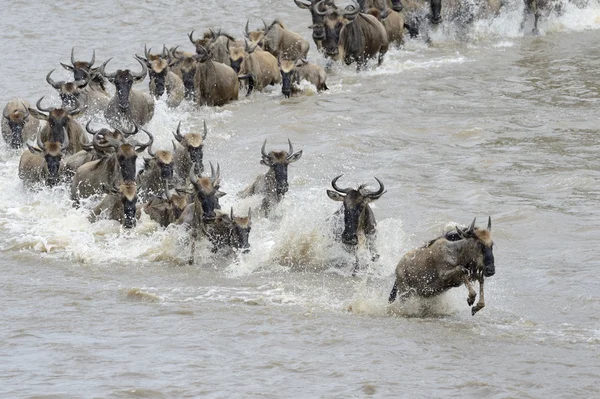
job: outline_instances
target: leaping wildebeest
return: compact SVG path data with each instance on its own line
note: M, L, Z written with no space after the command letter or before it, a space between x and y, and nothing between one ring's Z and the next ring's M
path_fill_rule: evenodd
M325 39L323 43L326 55L334 60L342 60L348 65L357 62L357 71L365 67L368 60L378 55L378 66L382 63L384 56L388 50L389 44L388 37L384 26L374 16L360 12L360 6L353 0L354 5L348 6L342 10L334 6L327 6L324 12L317 10L318 13L324 15Z
M300 159L303 152L302 150L295 153L291 142L288 138L289 151L274 151L266 152L266 146L267 140L265 140L261 148L261 153L262 157L260 163L261 164L269 167L269 171L265 174L258 176L253 183L238 194L240 198L244 198L254 195L264 195L261 207L261 211L268 215L273 208L282 200L289 187L288 180L288 165Z
M27 101L19 98L14 98L7 103L3 110L3 114L1 125L2 135L6 143L13 149L21 148L25 142L29 141L36 137L39 127L39 122L37 118L31 116L29 110L30 106Z
M479 301L472 309L472 316L485 306L484 295L484 278L493 276L495 272L493 249L493 242L491 238L491 216L486 229L475 228L475 218L467 229L455 229L458 236L450 238L445 235L431 241L427 245L409 252L402 257L396 268L396 279L389 298L391 304L399 294L402 299L415 295L422 297L431 297L439 295L450 289L464 284L469 292L467 302L470 307L476 300L476 293L471 284L476 279L479 283Z
M82 150L82 143L86 144L89 142L81 125L76 118L85 112L85 107L80 107L77 99L73 107L68 107L56 108L52 107L44 108L42 105L43 96L36 103L37 109L31 108L28 109L31 115L38 119L46 121L46 123L40 132L42 142L63 142L66 136L69 140L69 144L67 148L67 154L73 154Z
M142 60L135 58L142 67L142 71L138 73L133 73L129 69L119 70L111 74L105 73L105 67L112 58L103 63L99 69L99 73L113 83L116 89L115 94L111 99L105 112L105 117L110 125L115 128L123 128L127 129L134 125L143 125L149 122L152 118L154 114L154 100L147 94L132 88L133 84L139 82L143 81L147 74L147 69L146 65Z
M61 174L64 170L62 159L69 144L69 139L66 133L63 142L48 141L43 142L39 134L37 137L37 148L27 144L28 149L23 152L19 164L19 178L23 180L26 184L31 185L42 182L51 187L55 186L60 182Z
M160 99L166 93L166 104L172 108L179 106L183 100L185 92L183 81L178 75L170 70L176 60L170 61L166 47L163 46L163 53L158 55L150 53L151 49L147 49L145 44L144 49L145 57L135 56L139 59L146 63L148 69L149 81L149 93L156 99Z
M337 181L344 175L339 175L333 179L331 183L332 187L335 191L327 190L328 197L333 200L343 202L343 207L335 214L340 217L343 212L343 221L344 225L343 230L336 228L335 233L348 250L355 255L355 264L353 270L353 275L357 272L359 265L357 250L363 241L371 255L371 260L375 261L380 257L375 248L376 232L376 222L374 214L369 204L378 199L386 192L383 183L377 178L375 178L379 185L379 189L373 192L366 189L366 185L360 185L357 189L347 188L341 188L337 185Z

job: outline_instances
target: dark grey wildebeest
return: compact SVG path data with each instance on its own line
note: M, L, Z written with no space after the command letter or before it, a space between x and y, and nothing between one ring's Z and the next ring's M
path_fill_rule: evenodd
M146 63L148 69L149 79L149 93L156 99L160 99L166 93L166 104L172 108L179 106L184 99L185 89L182 79L178 75L171 71L171 67L176 63L176 60L170 60L167 49L163 45L163 50L162 54L151 54L149 49L144 46L145 57L135 56L139 59Z
M174 166L174 171L179 180L185 180L189 175L189 171L191 167L194 167L194 171L198 176L204 171L203 160L203 145L208 133L206 122L203 120L203 133L189 133L181 134L181 122L178 123L177 129L173 134L180 146L174 146L174 158L173 162Z
M218 213L214 223L207 226L207 234L208 238L213 245L212 252L214 253L223 248L227 248L235 250L241 250L243 254L250 252L249 236L251 229L251 209L248 210L248 217L243 217L235 216L234 211L232 207L229 215L222 213Z
M312 37L317 47L318 52L323 50L323 42L325 39L324 18L325 6L333 4L333 0L326 0L324 3L320 0L308 0L306 1L294 0L295 4L300 8L309 10L311 14L312 23L309 27L312 31Z
M239 83L237 75L233 69L228 65L214 61L211 51L201 46L197 46L194 58L196 62L196 70L194 78L196 92L196 96L195 100L198 105L221 106L238 99L239 93Z
M61 63L61 66L67 70L73 73L74 79L76 81L86 80L87 75L91 77L90 83L87 87L87 91L94 91L98 94L101 94L108 98L109 94L106 90L106 82L103 76L98 72L98 68L93 68L95 61L95 49L93 52L91 61L76 61L74 55L74 46L71 52L71 65Z
M331 183L332 187L335 191L327 190L328 197L333 200L343 202L343 207L334 215L340 217L343 213L343 229L339 228L335 229L336 236L344 245L347 250L355 255L355 264L353 270L353 275L358 271L359 263L357 252L359 245L364 244L371 254L372 261L376 261L379 257L375 247L376 233L376 222L374 214L369 204L378 199L386 192L383 183L377 178L375 178L379 185L379 189L373 192L366 189L366 185L360 185L357 189L347 188L341 188L337 185L337 181L343 176L341 174L333 179Z
M266 146L267 140L264 141L261 150L262 157L260 163L261 164L269 167L269 171L265 174L258 176L253 183L238 194L240 198L244 198L254 195L262 195L263 197L261 208L262 212L268 215L271 211L283 198L289 187L288 180L288 165L300 159L302 155L302 150L295 153L291 142L288 138L289 151L274 151L266 152Z
M396 279L388 300L391 304L398 295L404 299L410 296L431 297L439 295L450 289L464 284L469 292L467 302L470 307L476 300L476 293L471 284L476 279L479 283L479 301L472 309L472 316L485 306L484 295L484 278L493 276L495 272L493 249L493 242L491 236L491 216L486 229L475 228L475 218L467 229L456 229L456 234L452 236L445 235L431 241L427 245L409 252L402 257L396 268Z
M143 81L147 74L147 69L146 65L142 60L135 58L142 67L142 71L138 73L133 73L129 69L119 70L111 74L106 74L105 67L112 58L102 64L98 71L114 85L116 90L114 95L111 99L105 112L105 117L110 125L115 128L122 129L129 129L134 125L143 125L149 122L152 118L154 114L154 100L147 94L132 88L133 84L139 82Z
M165 184L173 179L174 169L173 153L171 151L163 150L154 151L151 144L148 148L148 153L151 158L144 158L144 168L137 174L137 180L139 187L139 196L144 200L159 195L164 191Z
M21 148L25 142L32 140L36 137L39 127L39 122L37 118L31 116L29 109L30 105L27 101L19 98L16 98L9 101L6 105L3 110L1 126L2 134L3 138L10 148L15 149Z
M143 207L145 213L149 215L150 218L164 227L176 222L181 216L188 204L189 193L185 190L181 189L175 189L175 193L172 193L169 189L167 180L164 183L164 196L156 196L150 199Z
M39 134L37 138L37 148L27 144L28 149L22 154L19 165L19 178L23 180L25 184L30 185L42 182L51 187L57 185L60 181L64 166L62 159L69 144L69 139L66 133L62 142L49 141L43 142Z
M137 189L135 181L124 181L109 188L105 184L103 187L106 195L98 205L94 207L88 218L92 223L104 216L109 219L119 221L123 227L128 229L136 226L137 219L141 216L137 206Z

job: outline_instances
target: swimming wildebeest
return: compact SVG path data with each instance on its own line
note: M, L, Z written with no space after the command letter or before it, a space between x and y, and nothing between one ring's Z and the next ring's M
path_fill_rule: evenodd
M123 227L128 229L135 227L140 214L137 208L136 182L132 181L124 181L109 188L105 185L102 186L106 194L100 203L94 208L88 218L92 223L98 220L101 215L106 214L108 219L115 220L121 223Z
M280 60L279 63L280 72L282 80L282 92L285 97L290 97L292 93L295 93L301 91L295 87L294 84L299 84L302 80L306 80L312 84L317 88L317 91L328 90L326 83L326 74L324 69L320 66L314 63L310 63L305 59L295 61L285 60Z
M269 52L258 50L256 44L250 45L246 40L244 49L235 47L230 49L230 58L232 61L231 65L234 70L239 64L238 79L243 80L248 79L248 88L247 95L250 95L253 89L261 91L267 86L281 83L281 76L279 72L278 63L277 59Z
M239 83L237 75L233 69L228 65L213 61L211 51L201 46L197 46L197 53L194 57L196 64L196 72L194 78L196 91L196 102L198 105L221 106L238 99L239 91Z
M291 60L295 60L306 57L310 47L309 43L300 35L287 29L280 21L276 20L272 22L268 27L263 19L264 28L254 43L258 44L266 51L272 54L274 57Z
M202 52L202 48L206 49L211 52L214 61L229 65L229 52L228 47L236 42L235 38L225 33L220 30L216 33L209 28L209 31L204 33L202 39L193 39L194 30L187 35L194 46Z
M193 263L197 239L205 234L205 225L214 223L216 216L215 210L219 209L218 199L226 194L219 191L220 183L220 167L217 163L217 173L211 163L211 178L197 176L194 171L194 167L191 167L189 173L189 179L194 188L194 201L186 207L181 216L177 221L178 224L184 224L190 227L191 233L191 255L189 260L189 264Z
M389 43L395 43L397 47L402 45L404 41L403 38L404 37L405 21L403 14L394 10L387 5L389 1L381 0L370 0L365 2L365 12L374 16L381 22L385 29L388 36Z
M3 110L1 126L3 138L10 148L15 149L21 148L24 143L36 137L39 127L39 122L37 118L31 117L29 110L30 105L27 101L19 98L16 98L9 101L6 105Z
M168 186L168 181L164 181L164 197L157 196L150 199L143 207L144 212L149 215L150 218L158 223L163 227L166 227L171 224L176 222L181 216L188 204L189 193L185 190L181 189L175 189L176 193L171 193Z
M204 129L202 134L198 133L190 133L182 134L180 129L181 127L181 122L178 123L177 130L172 134L181 146L174 146L174 160L173 160L175 175L181 180L185 180L185 178L189 176L189 171L191 167L194 167L194 171L198 176L204 171L203 160L203 145L208 133L206 122L203 120Z
M72 108L68 107L58 108L51 107L45 108L41 104L44 97L41 97L36 104L37 109L31 108L28 109L31 115L37 119L46 121L46 123L40 132L42 142L63 142L65 137L69 137L69 144L67 148L67 154L73 154L82 150L81 143L87 143L89 142L80 123L75 119L85 112L85 107L80 107L77 100Z
M137 176L137 181L139 188L139 196L144 200L153 196L159 195L164 189L166 183L173 179L174 164L173 159L173 154L171 151L161 150L153 151L151 144L148 148L148 153L151 158L144 158L144 169L139 172Z
M82 61L76 61L74 57L74 46L71 52L71 65L61 63L61 66L67 70L73 73L74 79L76 81L86 80L86 76L90 76L91 79L87 87L86 91L94 91L98 94L100 94L107 98L110 96L106 90L106 82L103 76L98 72L98 68L92 68L95 62L95 49L93 52L92 58L90 62Z
M235 250L242 250L242 254L250 252L249 236L251 228L251 210L249 209L247 217L234 216L233 206L229 215L222 213L218 213L214 223L207 226L207 234L208 238L213 245L212 252L215 253L221 248L229 248Z
M51 187L59 183L64 167L62 159L69 144L69 136L64 132L65 136L63 142L51 141L42 142L40 135L37 138L37 148L27 144L28 149L24 151L21 157L19 165L19 178L29 185L42 182Z
M173 108L179 106L184 97L185 91L184 85L182 79L169 69L176 63L176 60L169 60L169 55L164 45L162 54L151 54L149 49L144 46L144 53L145 57L135 56L139 59L146 63L148 70L149 80L149 92L155 99L159 99L166 92L167 96L166 103L169 107Z
M269 170L266 174L258 176L252 184L238 194L240 198L243 198L258 194L264 196L261 207L261 211L267 214L282 200L289 187L288 182L288 165L300 159L302 155L302 150L295 153L291 142L288 138L289 151L274 151L266 152L266 144L267 140L265 140L261 149L262 158L260 164L268 166Z
M129 69L119 70L111 74L105 74L105 67L112 58L103 63L99 69L99 73L115 85L115 94L111 99L105 112L105 117L111 126L115 128L123 128L127 129L134 125L143 125L147 123L152 119L154 112L154 100L147 94L132 88L132 84L143 81L147 74L147 69L146 65L142 60L135 58L142 67L142 71L138 73L133 73Z
M358 247L362 240L371 254L372 261L376 261L379 257L375 249L376 231L376 222L374 214L369 204L378 199L386 192L383 183L377 178L375 178L379 185L379 189L373 192L366 189L366 185L360 185L357 189L347 188L341 188L337 186L337 182L343 175L339 175L332 180L331 185L335 191L327 190L328 197L333 200L343 202L343 207L335 214L340 216L343 212L344 230L336 229L337 238L344 244L346 249L354 253L355 257L355 264L353 270L353 276L358 269L359 263L357 253Z
M85 79L71 82L61 81L56 82L51 77L51 75L54 71L54 69L47 74L46 79L47 83L51 85L58 92L62 102L62 107L73 107L76 101L80 104L85 106L84 89L88 84L91 78L87 74Z
M365 67L368 60L378 55L378 64L380 66L389 46L388 37L384 26L372 15L360 13L359 5L353 0L355 6L349 6L342 10L334 6L326 6L326 12L316 11L324 16L325 38L323 42L326 55L334 60L342 60L348 65L357 62L357 71Z
M484 297L484 278L493 276L495 272L493 249L493 242L491 238L491 216L486 229L475 228L475 218L467 229L456 229L457 236L450 238L445 235L429 242L426 246L411 251L404 255L396 267L396 279L389 298L390 303L394 301L398 295L404 299L412 295L423 297L431 297L436 296L450 289L464 284L469 292L467 302L470 307L475 302L476 293L470 282L475 280L479 281L480 290L478 303L472 308L472 316L485 306Z
M324 19L324 14L317 11L325 12L325 5L333 5L333 0L326 0L324 3L320 0L308 0L308 2L304 2L299 0L294 0L295 4L302 9L307 9L310 11L312 19L312 25L310 25L308 29L312 29L312 37L317 47L317 51L321 51L323 47L322 43L325 38Z
M197 91L195 77L197 69L197 63L194 53L179 51L176 47L169 50L169 56L170 60L169 62L173 64L172 71L181 78L184 86L184 98L189 101L196 101ZM174 62L170 61L174 60Z

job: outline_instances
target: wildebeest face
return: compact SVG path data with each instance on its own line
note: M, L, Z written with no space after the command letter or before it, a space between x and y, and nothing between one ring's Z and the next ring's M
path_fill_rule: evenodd
M233 210L232 208L230 218L233 224L231 231L231 243L234 248L243 250L243 253L247 253L250 251L249 236L251 229L251 209L248 213L248 217L235 217L233 214Z
M362 229L363 233L369 227L365 225L365 219L371 211L368 204L378 199L385 193L384 186L379 179L375 178L380 186L379 190L372 192L365 189L365 185L359 186L357 190L349 188L343 189L339 188L336 184L337 180L342 176L340 175L332 180L332 186L336 191L327 190L327 194L331 200L343 202L344 224L344 228L341 238L343 243L350 246L354 246L358 245L358 234Z
M266 145L266 140L265 140L261 149L262 157L260 163L269 167L274 175L275 183L274 190L278 197L282 197L288 190L288 165L300 159L302 155L302 151L295 153L293 151L293 147L290 140L288 138L289 151L272 151L267 154L265 149Z
M119 146L117 153L117 159L121 172L121 174L124 180L134 180L136 173L136 167L137 153L132 145L126 143Z
M220 183L220 167L218 163L216 172L211 162L211 178L199 177L196 175L194 165L190 169L189 175L190 181L194 187L196 201L200 203L202 210L202 221L205 223L214 223L216 216L215 210L220 209L219 198L227 194L219 191Z
M60 179L59 175L61 167L61 160L69 144L68 136L65 135L64 141L63 143L52 141L42 142L40 137L38 134L37 143L38 149L27 144L30 152L43 156L45 161L45 169L47 173L46 184L51 187L52 187L59 183Z
M204 120L203 125L204 130L202 134L196 133L189 133L182 135L180 130L181 128L181 122L179 122L177 129L173 134L176 140L186 149L191 161L194 165L194 172L199 175L203 160L203 141L206 137L208 133L206 122Z
M5 118L10 129L12 133L10 143L11 148L16 149L22 147L23 137L23 129L29 117L29 110L23 104L23 109L17 109L10 113L6 109L3 113L3 118Z
M185 58L181 64L181 71L185 92L185 98L188 100L194 99L193 98L195 90L195 77L197 69L196 62L191 58Z
M124 228L132 228L136 226L137 219L136 216L137 210L136 208L137 202L136 183L132 181L126 181L119 186L120 195L120 199L123 207L123 218L122 222Z
M397 12L401 12L403 9L403 5L401 1L402 0L391 0L392 8L393 10Z
M129 99L130 93L134 80L129 70L118 70L115 77L114 81L118 103L119 108L123 110L129 109Z
M294 80L295 70L295 62L288 60L281 60L280 63L280 72L282 79L282 94L287 98L291 97L292 91L292 84Z
M334 12L327 16L324 22L323 27L325 34L323 41L323 45L326 55L335 60L339 54L339 39L341 30L344 25L344 20L341 16Z
M465 229L457 229L457 231L464 239L475 240L476 244L476 250L475 258L477 270L482 270L485 277L492 277L495 273L495 268L493 250L494 245L491 236L491 217L489 217L487 229L475 228L475 218L469 227Z
M160 97L164 94L166 86L166 78L168 71L168 66L166 60L160 59L156 59L151 62L151 68L149 68L149 74L150 80L154 85L154 94L156 98Z
M239 47L231 47L229 48L230 58L230 65L238 75L240 73L241 65L244 59L245 52L243 48Z

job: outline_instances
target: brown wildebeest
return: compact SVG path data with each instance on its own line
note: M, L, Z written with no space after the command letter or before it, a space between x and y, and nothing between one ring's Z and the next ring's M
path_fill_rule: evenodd
M491 238L491 216L486 229L475 228L475 218L467 229L457 229L458 238L443 236L431 241L425 246L409 252L402 257L396 268L396 279L388 301L393 302L399 294L403 299L413 295L424 297L431 297L436 296L450 289L464 284L469 292L467 302L470 307L475 302L476 293L470 282L475 280L479 281L480 290L478 303L472 309L472 316L485 306L484 295L484 277L492 277L495 273L493 242Z
M371 254L372 261L376 261L379 257L375 249L376 229L376 222L374 214L369 204L378 199L386 192L383 183L377 178L375 178L379 185L379 189L374 192L367 190L365 185L360 185L357 189L347 188L341 188L337 186L337 182L343 175L339 175L332 180L331 185L335 191L327 190L328 197L333 200L343 202L343 207L335 214L340 216L343 212L344 227L343 230L339 229L335 231L338 239L346 246L344 247L355 255L355 264L353 270L353 275L357 272L359 263L357 252L360 243L364 241L364 243Z
M69 65L62 63L61 64L65 69L73 73L75 82L85 80L88 76L92 77L86 90L91 92L92 91L96 92L93 97L96 98L97 93L103 95L107 100L110 96L106 90L106 82L103 76L99 73L98 68L92 68L95 62L95 49L93 52L92 58L90 62L82 61L76 61L74 57L74 46L71 52L71 65Z
M251 229L251 209L249 209L247 217L242 217L234 216L233 206L229 215L222 213L218 213L214 223L207 226L207 234L208 238L213 245L212 252L215 253L221 248L229 248L235 250L241 250L243 254L250 252L249 236Z
M261 91L267 86L281 83L281 76L279 72L278 63L277 59L269 52L258 50L256 44L250 45L246 40L244 49L235 47L230 49L230 59L234 61L231 66L235 71L235 66L239 65L238 79L243 80L248 79L248 88L247 95L250 95L253 89Z
M196 62L196 70L194 78L196 93L196 102L198 105L221 106L238 99L239 91L239 83L237 75L233 69L228 65L213 61L211 51L201 46L197 46L197 54L193 57Z
M106 194L102 201L94 208L88 218L92 223L98 220L101 215L106 215L108 219L115 220L121 223L123 227L128 229L136 226L137 219L139 219L140 214L137 208L137 196L136 191L137 189L135 181L125 181L108 189L106 185L102 185Z
M162 54L151 54L149 48L148 50L145 44L144 49L145 57L135 56L139 59L146 63L148 70L149 80L149 92L155 99L159 99L166 92L167 96L166 103L170 108L178 107L183 100L185 92L184 84L181 78L169 69L176 63L176 60L170 60L166 47L163 46L163 50Z
M360 13L359 5L353 0L355 6L349 6L342 10L334 6L328 6L325 12L316 11L325 16L324 24L325 30L325 39L323 43L325 50L325 54L334 60L342 60L348 65L357 62L357 71L365 67L368 60L378 55L378 66L382 63L384 56L388 49L389 43L385 27L372 15Z
M143 125L149 122L152 118L154 114L154 100L147 94L132 88L133 84L144 80L147 74L148 69L142 60L135 58L142 67L142 71L138 73L133 73L129 69L119 70L111 74L105 74L105 67L112 58L103 63L99 69L99 73L115 85L115 95L111 98L105 112L105 117L111 126L115 128L129 128L133 125Z
M194 30L187 35L194 46L202 52L203 47L212 53L214 61L229 65L229 53L228 46L232 43L236 43L235 38L219 30L216 33L209 28L209 31L204 33L202 39L193 39Z
M51 74L56 70L53 69L47 74L46 79L47 83L51 85L58 92L62 102L62 107L73 107L76 101L86 107L84 89L87 86L91 79L88 74L84 80L71 82L61 81L56 82L51 78Z
M19 98L16 98L9 101L3 109L3 115L1 124L2 136L11 149L16 149L21 148L24 143L36 137L39 127L39 120L31 116L29 110L30 106L27 101Z
M62 159L69 144L69 138L66 132L63 142L51 141L42 142L40 134L37 138L37 148L27 144L29 150L25 150L21 157L19 165L19 178L29 185L42 182L51 187L55 186L59 183L64 167Z
M218 163L216 172L211 162L211 178L199 177L194 171L194 167L190 167L189 178L194 188L194 201L186 207L179 219L177 220L177 224L184 224L190 227L191 233L191 255L189 260L189 264L193 264L196 242L200 235L205 235L205 226L214 222L216 218L215 210L219 208L218 199L226 194L219 191L220 183L220 167Z
M324 15L320 12L325 12L325 6L329 5L333 5L333 0L326 0L324 3L319 0L306 0L309 2L305 2L298 0L294 0L295 4L300 8L310 10L312 21L312 25L310 25L308 29L312 29L312 37L317 47L317 51L322 51L323 47L322 43L325 38L324 19Z
M299 84L302 80L306 80L315 86L319 92L323 90L328 90L326 83L326 74L324 69L320 66L314 63L310 63L305 59L295 61L281 60L279 62L280 73L282 78L282 92L286 98L299 91L293 84Z
M164 197L154 197L144 205L143 210L150 218L158 223L163 227L166 227L171 224L176 222L181 216L188 204L189 193L185 190L176 189L176 194L171 193L168 187L168 182L165 180L164 187Z
M296 161L301 158L303 151L294 153L293 147L291 142L288 138L289 151L274 151L266 152L266 144L267 140L265 140L261 149L262 158L260 162L261 164L269 167L269 171L266 174L258 176L252 184L238 194L240 198L243 198L258 194L264 196L261 207L261 211L267 214L282 200L289 187L288 180L288 165Z
M69 145L67 148L67 154L73 154L82 150L81 143L88 143L88 140L80 123L75 119L86 110L80 106L77 100L73 108L57 108L51 107L47 108L43 108L41 103L44 97L41 97L36 104L37 109L29 108L29 111L33 117L47 122L40 132L42 142L63 142L65 137L69 137Z
M382 23L388 36L389 43L395 43L399 48L404 42L404 34L405 24L404 15L390 8L385 0L369 0L365 2L366 11L365 12L374 16Z
M271 23L268 27L266 23L263 19L264 29L254 36L253 42L261 46L266 51L270 53L275 57L290 60L295 60L306 57L310 47L309 43L300 35L287 29L280 21L276 20Z
M180 180L183 180L189 176L189 171L191 167L194 167L194 172L198 175L204 172L203 159L203 145L208 133L206 122L203 120L204 129L202 134L198 133L190 133L182 134L180 130L181 126L181 122L178 123L177 130L172 134L181 146L174 146L174 169L175 173Z
M164 190L165 184L173 178L174 165L172 152L164 150L153 151L151 144L148 148L148 154L152 157L149 159L144 159L144 169L139 172L137 176L137 181L139 188L139 194L143 200L158 195Z
M195 53L180 51L176 47L169 50L169 61L173 66L171 70L181 78L184 86L184 98L189 101L196 101L197 89L195 79L197 68L197 63L194 57Z

